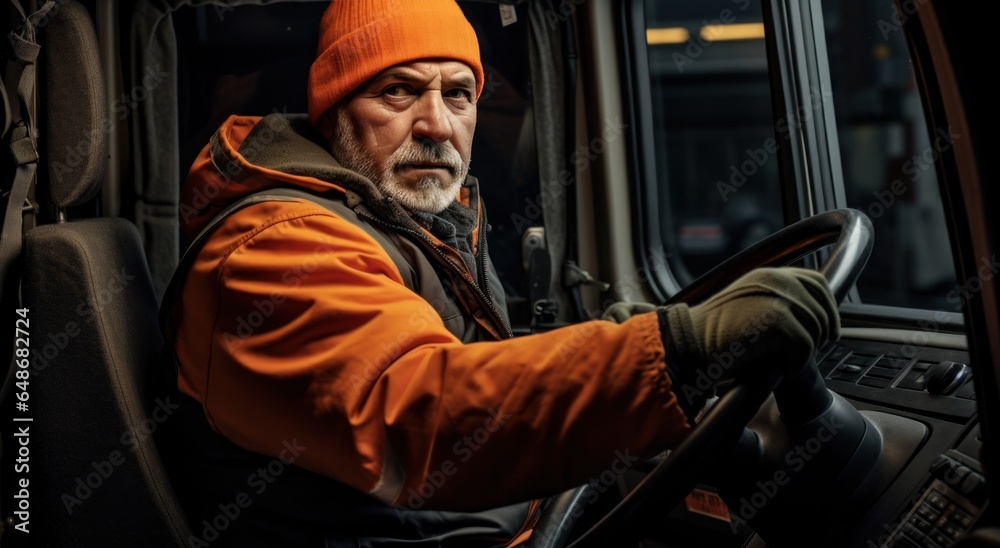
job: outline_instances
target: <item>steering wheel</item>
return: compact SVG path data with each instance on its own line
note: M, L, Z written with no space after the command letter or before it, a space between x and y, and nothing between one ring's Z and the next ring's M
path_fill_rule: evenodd
M790 428L808 423L832 408L849 404L838 403L827 389L814 361L810 359L801 373L785 378L777 363L758 363L737 371L732 383L715 404L695 426L689 436L661 462L616 506L587 531L573 541L570 548L605 545L620 539L623 531L635 531L649 500L653 498L659 511L665 512L681 501L696 485L712 461L708 456L719 455L734 448L740 440L754 433L744 429L773 392L784 423ZM757 267L785 265L830 244L829 256L819 270L825 276L838 303L842 301L866 265L873 243L873 229L870 220L862 212L851 209L839 209L822 213L799 221L771 235L727 260L696 280L664 304L683 302L693 305L705 299L747 272Z

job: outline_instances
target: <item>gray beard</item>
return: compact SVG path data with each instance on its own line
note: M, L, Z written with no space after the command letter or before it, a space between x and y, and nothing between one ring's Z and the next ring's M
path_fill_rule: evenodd
M371 180L384 195L391 197L410 210L437 214L447 208L455 199L468 174L469 165L463 162L457 150L448 143L409 141L405 143L390 156L382 166L377 166L370 153L364 148L349 119L341 110L337 112L336 130L331 143L332 152L344 168L352 170ZM409 185L402 180L397 172L398 166L426 162L447 163L451 168L451 177L447 179L435 176L423 176L413 185Z

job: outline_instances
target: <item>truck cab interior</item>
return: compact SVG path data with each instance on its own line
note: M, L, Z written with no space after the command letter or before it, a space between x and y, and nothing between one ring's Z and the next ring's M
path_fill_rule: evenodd
M479 178L491 225L489 248L504 285L515 336L594 319L613 302L697 303L753 267L792 264L823 271L841 303L841 338L821 347L799 375L766 365L732 374L720 355L714 378L728 379L690 437L674 450L562 494L547 508L528 546L759 547L1000 546L996 444L1000 436L1000 294L997 290L1000 194L984 168L988 82L974 22L993 19L994 6L933 0L862 3L830 0L458 0L479 38L486 73L470 172ZM155 436L172 411L160 392L165 372L158 306L187 245L179 230L179 216L204 205L181 203L180 186L195 157L228 116L306 112L306 81L326 1L200 0L15 0L0 12L8 36L3 87L2 237L0 244L4 360L10 363L2 393L0 508L3 546L203 546L226 534L212 516L190 516L177 500Z

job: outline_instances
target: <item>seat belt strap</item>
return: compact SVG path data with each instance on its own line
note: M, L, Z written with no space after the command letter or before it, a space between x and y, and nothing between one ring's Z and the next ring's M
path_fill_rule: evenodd
M22 249L25 205L30 191L35 184L39 157L37 151L31 116L34 109L36 67L40 46L36 41L35 26L56 4L50 0L31 16L27 16L19 0L10 0L22 19L21 25L7 34L10 46L9 61L22 66L17 88L17 96L19 104L19 118L11 127L10 120L12 113L6 91L3 92L4 112L4 142L8 144L16 169L8 195L0 236L0 293L19 301L19 278L13 275ZM5 402L13 384L15 368L9 363L7 374L0 392L0 402ZM4 363L10 356L9 337L0 338Z
M36 41L35 26L56 4L53 0L48 1L36 12L28 17L18 0L10 0L23 20L19 30L13 30L7 35L11 48L11 60L22 66L17 88L20 114L20 120L16 122L9 134L9 145L16 167L16 171L9 194L0 237L0 288L6 288L7 278L21 251L23 235L23 211L29 192L36 180L37 165L39 159L31 116L34 106L36 67L40 46ZM11 111L7 105L5 112Z

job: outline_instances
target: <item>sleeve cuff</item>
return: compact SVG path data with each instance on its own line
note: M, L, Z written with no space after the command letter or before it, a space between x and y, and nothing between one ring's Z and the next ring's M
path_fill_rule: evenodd
M688 306L682 303L666 307L662 307L657 310L661 335L665 352L665 369L672 382L672 386L678 402L691 424L695 424L694 420L704 407L707 399L714 395L714 388L707 391L700 388L697 384L697 369L704 364L701 349L694 337L694 329Z

